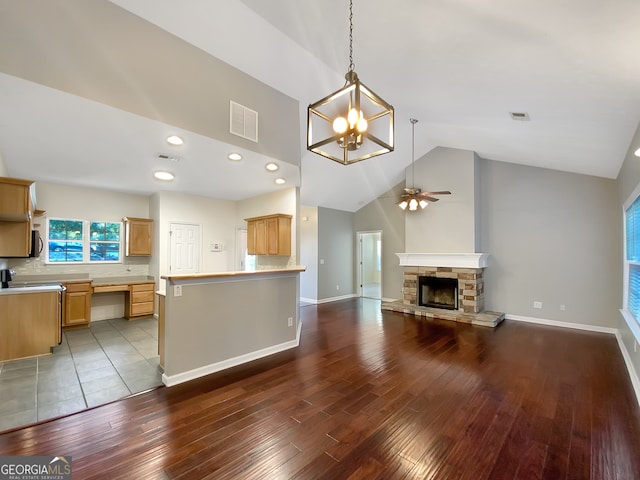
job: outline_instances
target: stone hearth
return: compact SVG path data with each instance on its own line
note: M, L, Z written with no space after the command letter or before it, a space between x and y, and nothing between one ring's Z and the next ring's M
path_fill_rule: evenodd
M403 296L402 301L382 303L382 309L412 314L429 318L435 318L477 325L496 327L504 318L504 313L484 311L484 269L487 263L488 254L398 254L401 266L404 266L403 285ZM427 307L418 305L418 278L423 276L457 279L458 283L458 310Z

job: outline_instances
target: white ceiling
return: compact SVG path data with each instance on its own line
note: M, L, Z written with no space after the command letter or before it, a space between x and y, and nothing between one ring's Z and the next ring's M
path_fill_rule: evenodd
M348 65L348 0L227 0L221 3L204 0L112 0L116 4L213 55L300 102L300 138L296 138L303 153L301 175L296 167L283 162L279 175L288 179L288 186L300 184L302 204L354 211L404 179L404 169L411 163L411 116L420 120L416 127L416 158L439 146L473 150L485 158L612 178L616 178L640 119L640 31L640 3L636 0L578 0L525 2L517 0L397 0L354 0L354 63L360 79L396 108L396 152L345 167L307 152L304 145L306 106L342 86ZM240 166L222 160L231 147L200 135L8 75L0 74L0 150L11 176L145 193L166 189L235 200L277 189L263 165L268 159L248 151ZM169 148L157 140L178 130L188 141L180 150L169 150L184 159L169 167L178 173L175 183L162 185L150 178L149 171L166 166L154 155ZM528 112L529 122L511 120L509 112ZM13 0L0 0L0 15L15 7ZM0 50L13 48L4 42Z

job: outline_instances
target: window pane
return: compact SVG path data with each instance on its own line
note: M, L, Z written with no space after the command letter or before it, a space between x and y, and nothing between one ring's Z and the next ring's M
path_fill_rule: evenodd
M99 222L92 222L90 226L90 238L93 242L93 240L105 240L105 223Z
M52 262L81 262L83 259L83 247L82 242L66 241L48 241L49 251L49 260Z
M120 247L119 243L112 243L104 242L98 243L92 242L90 246L91 251L90 256L90 261L119 261L120 257Z
M90 239L93 241L115 241L119 242L120 238L120 223L92 222L90 228Z

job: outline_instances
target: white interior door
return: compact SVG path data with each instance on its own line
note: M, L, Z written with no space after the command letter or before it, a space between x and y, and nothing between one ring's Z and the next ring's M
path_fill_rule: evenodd
M171 274L193 274L199 272L200 260L200 225L194 224L170 223L170 262L169 269Z

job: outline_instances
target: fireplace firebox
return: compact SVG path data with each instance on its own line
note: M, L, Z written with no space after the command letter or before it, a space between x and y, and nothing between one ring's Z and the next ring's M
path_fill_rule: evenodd
M422 306L454 310L458 310L458 280L455 278L443 278L431 276L418 276L418 305Z

